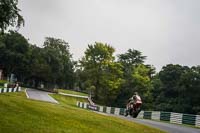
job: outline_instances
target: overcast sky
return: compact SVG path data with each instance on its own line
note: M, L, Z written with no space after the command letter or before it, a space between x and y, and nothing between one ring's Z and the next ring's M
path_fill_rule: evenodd
M100 42L107 43L113 46L116 50L116 54L124 53L130 48L136 49L142 52L147 58L146 63L154 65L158 71L165 65L170 63L191 66L200 64L200 0L19 0L19 7L22 11L21 13L25 20L25 27L23 27L18 31L21 33L27 38L29 38L30 42L42 47L45 37L56 37L64 40L70 44L70 49L74 59L76 60L83 56L88 44L94 44L95 41Z

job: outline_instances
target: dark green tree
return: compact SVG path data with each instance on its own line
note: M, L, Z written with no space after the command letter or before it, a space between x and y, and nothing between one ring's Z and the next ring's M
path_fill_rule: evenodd
M159 99L156 99L156 110L173 111L175 106L178 106L178 101L177 97L179 97L179 90L178 83L180 79L182 74L184 71L182 67L183 66L170 64L168 65L163 67L161 71L159 73L159 78L162 84L159 89L161 91L159 96L157 98ZM154 88L157 89L159 88Z
M40 83L46 84L50 82L51 82L51 66L49 66L49 65L45 57L46 57L46 54L43 48L38 47L34 45L33 44L30 48L30 54L29 65L29 70L30 70L28 78L26 80L26 84L29 86L36 88L40 87Z
M147 92L149 96L150 94L149 88L150 86L150 79L153 73L154 73L153 69L154 70L152 66L143 64L146 58L146 56L143 56L141 52L137 50L131 49L129 49L126 53L118 55L118 61L123 67L123 76L124 82L122 86L121 87L120 92L117 99L116 104L119 106L124 107L126 104L128 99L133 95L134 91L138 91L142 97L143 98L147 98Z
M193 67L189 69L186 69L184 73L182 75L179 82L179 94L180 92L178 99L179 97L180 109L177 111L181 112L197 114L200 114L200 104L199 106L200 100L200 66Z
M17 6L18 2L18 0L0 0L0 32L2 32L3 34L4 30L6 30L9 26L13 26L20 27L23 23L24 25L24 20L22 16L19 14L20 10Z
M119 62L120 62L125 65L134 65L143 64L145 59L146 59L146 56L142 56L142 53L140 51L133 49L128 49L128 51L126 53L122 54L121 54L117 57L119 58Z
M72 60L72 56L69 51L69 45L63 40L50 37L47 37L44 43L44 50L46 55L45 56L46 60L48 64L51 68L51 76L52 81L51 81L54 85L56 84L65 88L72 89L74 86L74 67L74 63Z
M10 31L9 33L4 34L0 36L0 65L3 67L5 76L9 76L12 72L13 73L17 76L18 80L19 80L23 81L27 75L28 71L28 66L29 56L28 58L29 52L29 46L30 46L27 40L20 34L14 31Z

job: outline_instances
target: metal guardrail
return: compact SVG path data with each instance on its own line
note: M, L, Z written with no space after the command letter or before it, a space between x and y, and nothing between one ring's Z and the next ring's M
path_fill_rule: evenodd
M149 119L156 120L165 121L175 124L181 124L192 125L198 127L200 127L200 116L198 115L184 114L171 112L167 112L151 111L141 111L139 115L138 114L138 118Z
M192 125L196 127L200 127L200 115L182 114L180 113L156 111L141 111L138 116L137 118L148 119L153 120L164 121L175 124L181 124ZM77 106L82 108L89 109L105 113L119 115L125 115L125 108L105 107L107 106L92 106L87 103L77 102Z

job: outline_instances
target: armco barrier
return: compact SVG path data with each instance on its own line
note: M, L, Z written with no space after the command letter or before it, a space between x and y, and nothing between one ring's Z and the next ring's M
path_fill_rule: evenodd
M14 92L16 92L21 91L21 87L16 88L18 87L14 88L0 88L0 93Z
M192 125L198 127L200 127L200 116L198 115L185 114L170 112L166 112L150 111L141 111L139 115L138 114L138 118L149 119L156 120L165 121L175 124L183 124Z
M145 111L143 115L143 118L146 119L151 119L152 115L152 112L150 111Z
M152 112L152 114L151 119L154 120L160 120L160 112L156 111Z
M182 124L182 118L183 114L178 113L174 113L172 112L170 116L170 123L181 124Z
M195 125L196 127L200 127L200 116L198 114L196 117L196 121Z
M151 111L141 111L138 116L137 118L146 119L157 120L162 121L166 121L175 124L183 124L192 125L198 127L200 127L200 115L180 114L182 113L167 112ZM125 115L125 108L105 107L107 106L94 106L90 105L90 107L88 103L77 102L77 106L83 108L87 109L91 109L97 111L110 114L121 115Z
M169 112L161 112L160 116L160 120L165 121L170 121L170 119L171 113Z
M183 114L182 123L185 124L191 125L195 125L196 121L196 115Z
M123 108L107 107L105 106L96 106L90 105L87 103L77 102L77 106L81 108L83 108L93 110L100 112L111 114L120 115L124 115L125 113L125 109Z

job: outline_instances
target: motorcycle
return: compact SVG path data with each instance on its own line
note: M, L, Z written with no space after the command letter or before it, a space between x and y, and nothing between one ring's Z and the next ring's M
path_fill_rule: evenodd
M141 105L140 105L136 107L133 106L137 106L132 103L129 104L129 106L128 104L125 112L125 116L128 116L129 115L133 117L134 118L136 118L140 112L141 110Z

